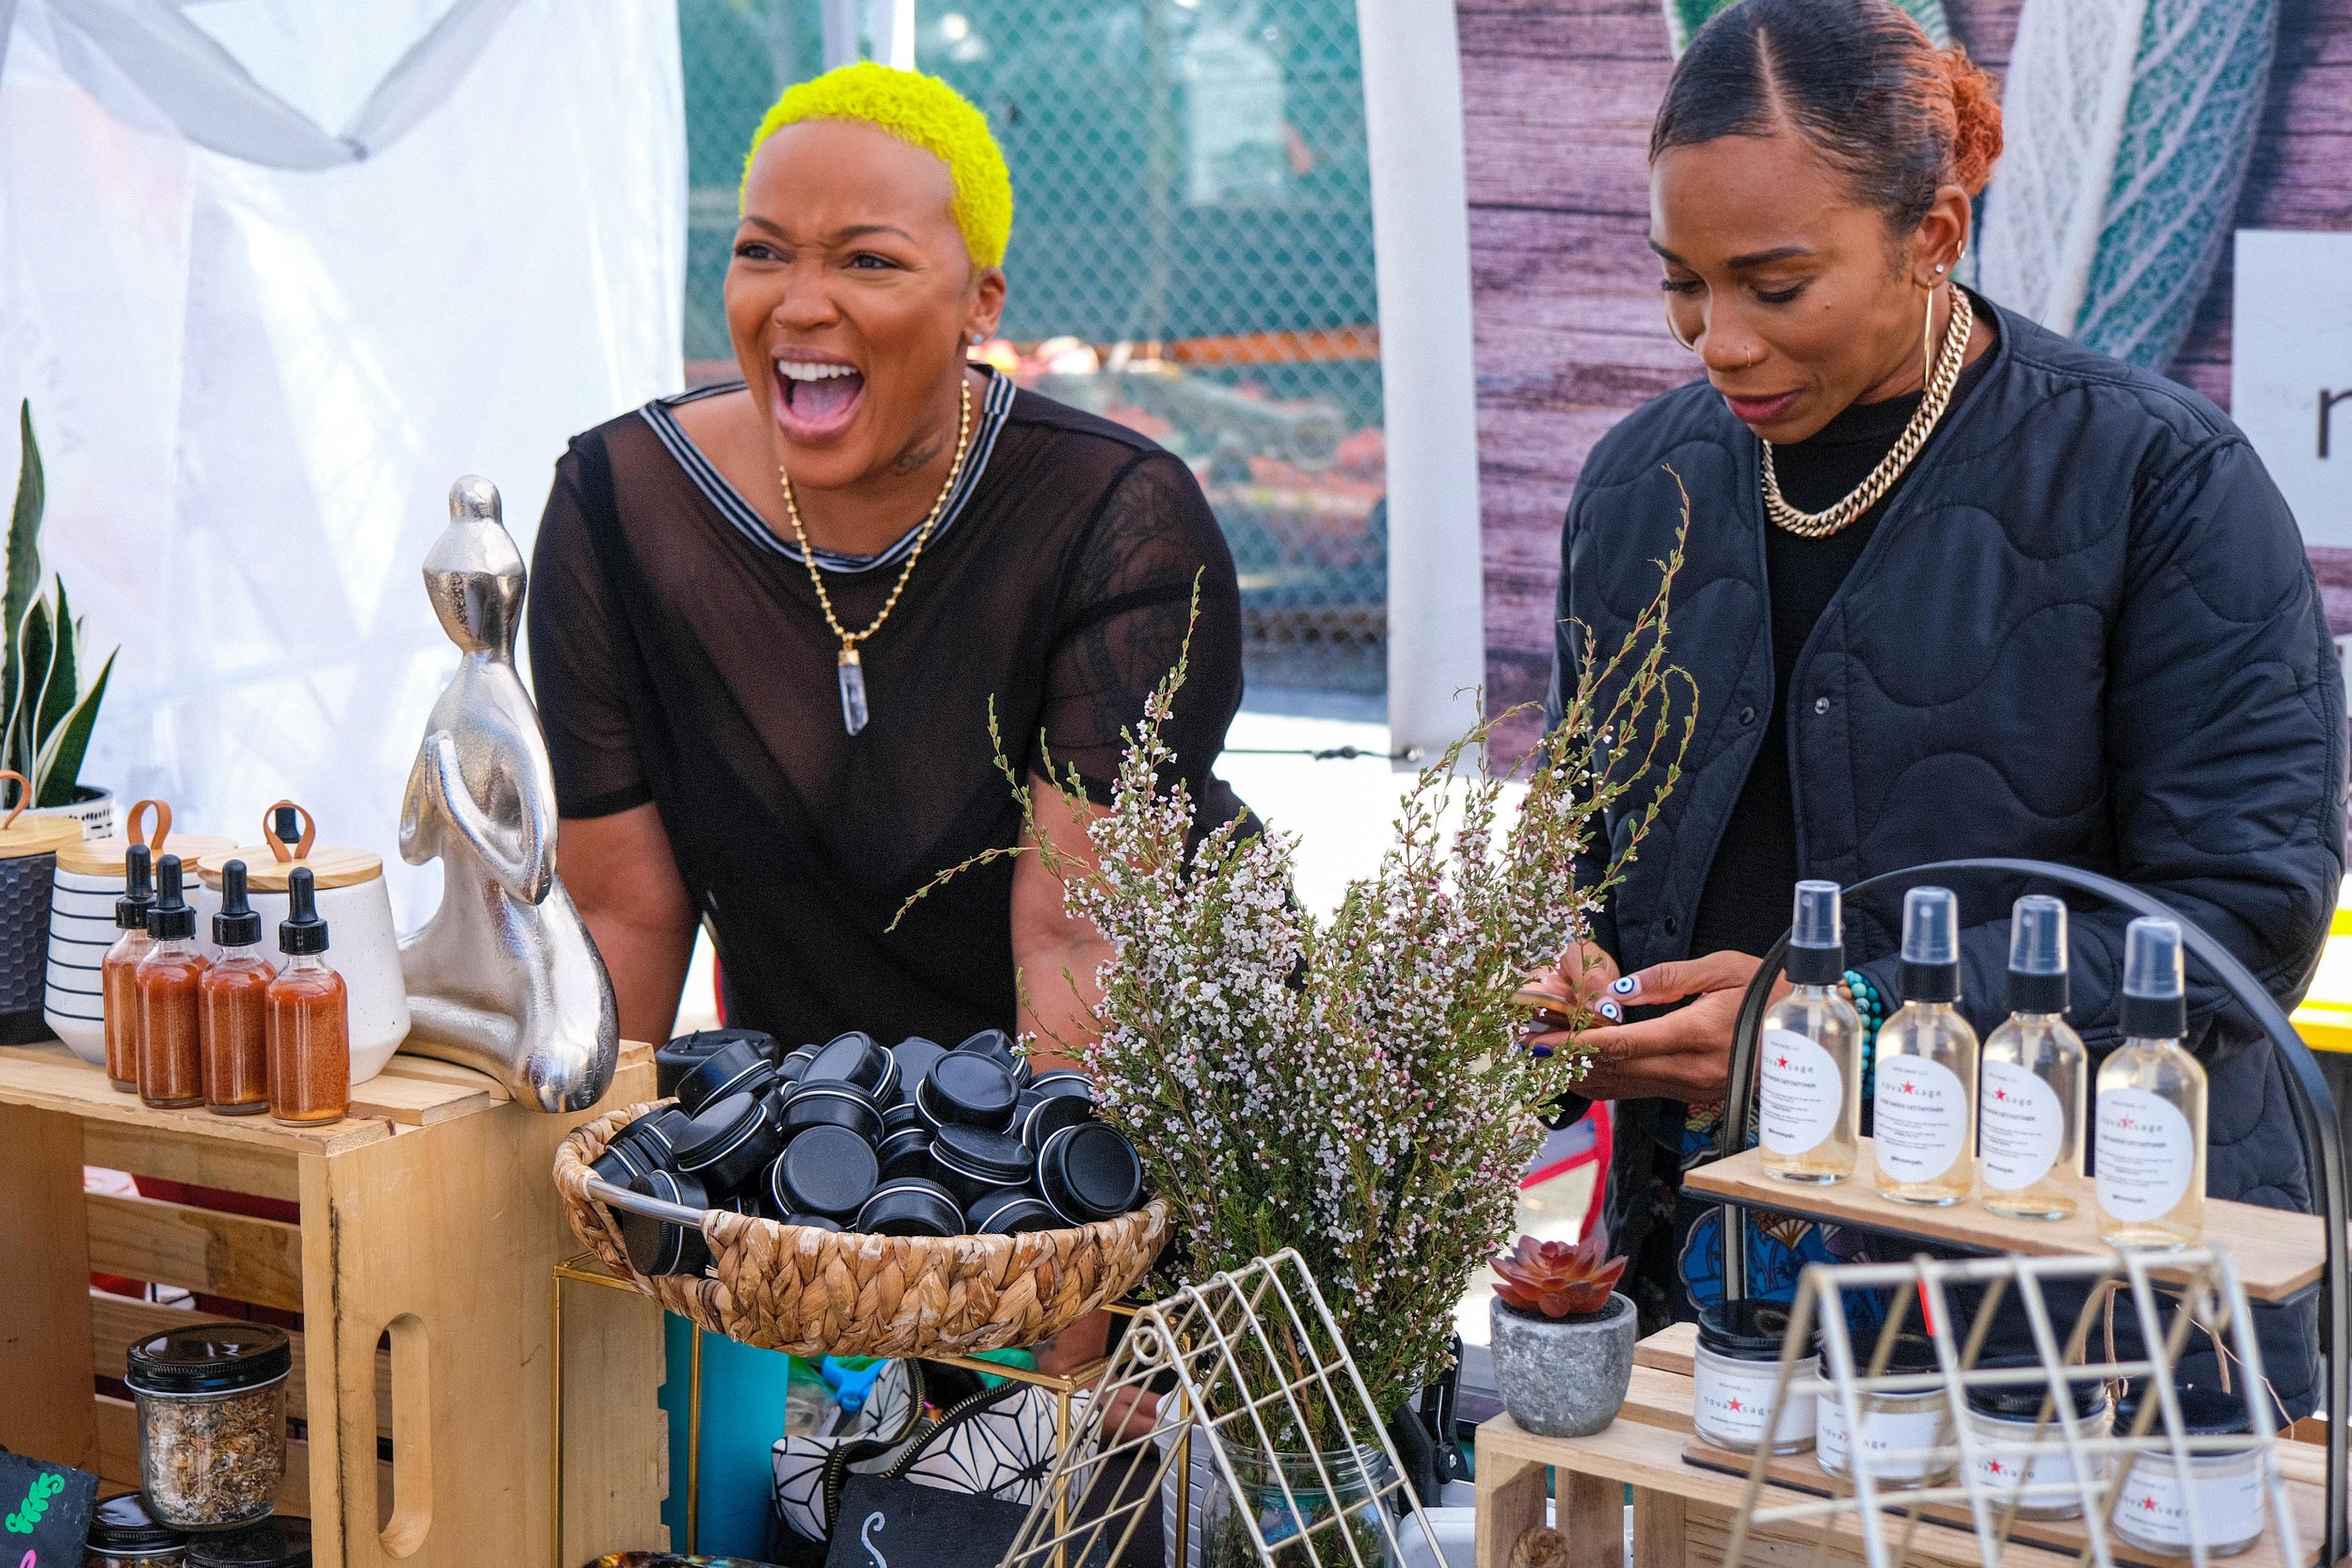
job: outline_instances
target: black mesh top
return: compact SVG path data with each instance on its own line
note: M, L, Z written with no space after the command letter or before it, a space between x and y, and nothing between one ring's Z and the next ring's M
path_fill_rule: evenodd
M1018 839L1020 822L987 735L992 698L1009 754L1031 772L1075 766L1091 798L1106 802L1127 727L1179 655L1196 575L1202 594L1186 681L1167 733L1206 830L1242 809L1211 770L1241 696L1239 589L1223 536L1189 468L1148 438L993 378L966 475L885 626L861 647L871 720L855 737L845 733L837 683L838 643L825 626L798 548L777 536L686 439L670 410L725 386L660 401L577 436L560 464L535 546L529 612L531 661L564 816L586 818L655 803L689 893L713 936L724 975L730 1022L802 1043L860 1027L889 1043L913 1033L946 1041L1017 1022L1009 923L1010 862L964 873L885 931L903 901L944 868ZM909 539L874 558L817 554L843 625L866 626L895 582ZM1062 981L1031 974L1032 996Z

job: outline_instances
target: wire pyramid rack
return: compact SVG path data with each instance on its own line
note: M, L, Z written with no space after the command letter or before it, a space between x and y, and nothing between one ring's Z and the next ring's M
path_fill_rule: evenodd
M1201 1561L1214 1567L1264 1563L1282 1568L1378 1568L1403 1560L1405 1534L1417 1527L1429 1561L1447 1562L1320 1290L1297 1252L1286 1249L1177 1291L1137 1312L1005 1559L1005 1568L1090 1568L1122 1560L1148 1511L1160 1510L1165 1481L1175 1474L1176 1534L1184 1536L1191 1445L1202 1443L1231 1502L1208 1508Z
M1808 1267L1801 1278L1770 1410L1789 1410L1789 1401L1820 1400L1825 1430L1840 1416L1844 1472L1823 1495L1788 1501L1795 1464L1764 1446L1750 1464L1725 1560L1739 1562L1778 1527L1817 1527L1813 1560L1850 1559L1854 1536L1871 1568L1912 1561L1922 1530L1968 1529L1985 1568L2003 1562L2012 1539L2103 1566L2186 1560L2200 1567L2265 1542L2264 1560L2304 1564L2312 1533L2291 1508L2249 1300L2224 1250L2163 1254L1994 1258ZM2245 1433L2193 1434L2174 1385L2183 1354L2210 1342L2249 1418ZM1996 1315L2017 1310L2032 1332L2033 1363L1979 1360ZM2029 1421L1989 1421L1972 1413L1971 1392L2040 1390L2039 1414ZM1889 1354L1914 1317L1934 1348L1934 1370L1888 1372ZM1853 1329L1851 1307L1884 1298L1888 1311L1875 1338ZM2129 1382L2153 1390L2122 1423L2109 1396ZM2117 1313L2128 1311L2142 1354L2118 1356L2113 1327ZM2251 1494L2261 1517L2233 1526L2219 1512ZM1797 1370L1819 1330L1820 1376ZM1807 1465L1798 1486L1817 1490L1822 1478Z

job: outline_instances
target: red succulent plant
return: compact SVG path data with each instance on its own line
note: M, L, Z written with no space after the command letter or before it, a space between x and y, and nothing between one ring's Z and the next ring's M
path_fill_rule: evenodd
M1491 1264L1498 1277L1495 1291L1507 1306L1525 1313L1555 1319L1593 1315L1604 1310L1628 1261L1623 1258L1607 1259L1607 1237L1597 1226L1581 1243L1545 1242L1522 1235L1513 1251L1498 1257Z

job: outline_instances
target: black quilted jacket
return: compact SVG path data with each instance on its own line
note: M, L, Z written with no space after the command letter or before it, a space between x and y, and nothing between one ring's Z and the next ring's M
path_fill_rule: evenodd
M2342 873L2346 782L2344 690L2317 591L2290 511L2237 428L2206 400L1998 310L1995 363L1915 463L1799 658L1786 712L1801 873L1841 882L1951 857L2020 856L2068 863L2139 885L2229 946L2284 1006L2300 996L2322 949ZM1651 593L1679 516L1675 474L1692 497L1687 562L1673 592L1670 657L1695 678L1700 711L1683 778L1603 921L1600 938L1626 972L1687 955L1691 918L1774 695L1756 439L1702 383L1646 404L1602 440L1584 468L1565 528L1553 713L1579 656L1572 622L1613 648ZM2211 1195L2308 1210L2311 1185L2279 1069L2262 1041L2191 966L2191 1043L2209 1071ZM2077 905L2072 936L2075 1021L2097 1061L2117 1042L2114 1003L2125 915ZM1998 1022L2013 885L1962 885L1964 1009L1981 1032ZM2314 1379L2309 1304L2266 1333L2271 1380L2291 1408L2309 1409ZM1894 902L1849 911L1850 960L1895 995ZM1639 1135L1620 1137L1615 1205L1651 1156ZM1631 1128L1681 1125L1655 1104L1621 1107Z

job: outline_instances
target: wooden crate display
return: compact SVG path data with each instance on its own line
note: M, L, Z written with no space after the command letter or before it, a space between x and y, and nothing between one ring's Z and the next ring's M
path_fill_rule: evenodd
M511 1104L502 1087L480 1073L405 1055L356 1092L348 1117L316 1129L145 1107L58 1047L0 1048L0 1446L95 1471L115 1489L137 1484L135 1411L96 1381L121 1377L125 1348L142 1336L204 1317L92 1289L96 1272L302 1314L288 1396L297 1429L279 1510L310 1517L320 1564L449 1568L492 1563L549 1567L551 1267L574 1248L549 1175L555 1144L585 1117L548 1117ZM565 1393L602 1418L567 1435L564 1560L663 1544L658 1512L666 1482L666 1425L656 1403L661 1363L660 1313L648 1303L607 1291L568 1305ZM85 1165L297 1205L296 1224L143 1196L85 1191ZM651 1053L628 1047L607 1105L652 1096Z
M1728 1548L1730 1523L1744 1495L1745 1461L1699 1443L1692 1425L1694 1326L1686 1323L1640 1342L1628 1401L1613 1424L1589 1438L1551 1439L1527 1433L1503 1414L1483 1424L1476 1434L1476 1568L1511 1568L1514 1547L1531 1531L1545 1527L1548 1492L1572 1568L1618 1568L1625 1560L1625 1494L1630 1490L1633 1568L1719 1568ZM2305 1544L2323 1540L2324 1449L2281 1439L2277 1450ZM1918 1525L1907 1561L1947 1568L1981 1568L1980 1546L1963 1511L1942 1511L1945 1519ZM2007 1568L2062 1568L2076 1560L2082 1532L2075 1523L2022 1524L2000 1557ZM1750 1535L1749 1561L1802 1567L1814 1561L1820 1524L1777 1525ZM1769 1505L1828 1494L1832 1483L1806 1453L1776 1458L1764 1499ZM1866 1560L1858 1525L1851 1515L1841 1518L1823 1562L1830 1568L1853 1568ZM2268 1533L2232 1568L2282 1568L2274 1534ZM2118 1548L2118 1560L2147 1568L2169 1561ZM1899 1515L1888 1514L1889 1552L1902 1527Z

